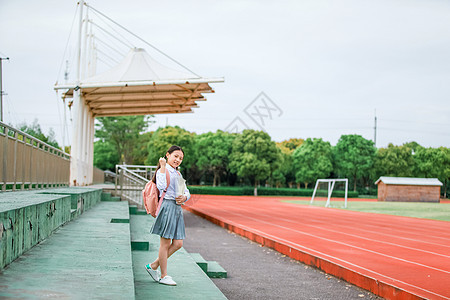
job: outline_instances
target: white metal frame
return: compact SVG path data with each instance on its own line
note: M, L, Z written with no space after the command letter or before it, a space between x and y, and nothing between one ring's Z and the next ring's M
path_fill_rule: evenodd
M330 205L330 201L332 192L334 188L335 182L345 182L345 208L347 208L347 204L348 186L348 179L317 179L316 183L312 197L310 203L311 204L313 203L316 192L319 185L319 183L323 182L328 183L328 194L327 201L325 205L325 207L329 207Z
M142 190L145 186L147 182L151 179L156 171L157 166L133 165L116 165L115 188L115 195L132 202L136 204L141 208L143 208L143 203Z

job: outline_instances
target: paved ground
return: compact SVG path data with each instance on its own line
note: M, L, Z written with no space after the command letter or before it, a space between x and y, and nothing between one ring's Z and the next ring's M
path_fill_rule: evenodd
M228 299L338 299L381 299L373 294L296 261L271 249L259 245L211 223L191 213L185 211L186 235L184 246L187 251L200 253L204 259L216 261L228 271L228 279L212 279Z

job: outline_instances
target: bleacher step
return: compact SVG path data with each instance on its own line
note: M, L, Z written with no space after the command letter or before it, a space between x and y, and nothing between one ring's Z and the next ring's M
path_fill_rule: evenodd
M130 216L132 214L136 214L136 213L138 209L137 205L129 205L129 212Z
M135 289L135 299L194 299L198 300L205 299L227 299L206 274L195 262L189 253L183 248L177 251L174 255L170 257L169 264L170 274L177 283L177 288L170 288L153 281L143 266L153 261L158 256L159 242L159 236L150 234L150 229L155 219L149 215L130 215L130 221L131 241L149 241L149 247L148 251L143 251L133 250L132 254Z
M227 278L227 271L222 267L215 261L208 261L207 264L207 273L208 277L213 278Z
M101 201L111 201L111 197L112 197L111 193L102 192L101 197Z
M134 251L148 251L149 249L149 242L147 241L131 241L131 249Z
M208 265L207 261L202 257L200 253L190 253L191 256L200 268L206 273L207 273L207 269Z
M54 298L81 299L134 299L135 295L130 244L130 224L125 223L111 224L110 219L129 219L127 203L123 202L111 203L100 202L77 218L61 227L52 235L44 241L40 243L0 272L0 298L46 298L50 296Z
M227 271L222 267L215 261L207 261L202 257L200 253L189 253L192 258L203 271L211 278L227 278Z

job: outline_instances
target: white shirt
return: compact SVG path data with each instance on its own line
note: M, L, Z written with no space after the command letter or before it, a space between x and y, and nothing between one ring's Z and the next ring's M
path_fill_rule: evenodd
M170 176L170 184L168 188L165 196L164 199L175 200L176 196L176 187L178 180L178 178L183 176L179 173L179 172L167 163L166 166L166 171L168 171ZM161 169L159 169L156 175L156 184L159 191L161 195L166 188L167 186L166 175L165 173L161 173ZM187 202L190 198L190 193L186 186L184 193L182 194L187 197Z

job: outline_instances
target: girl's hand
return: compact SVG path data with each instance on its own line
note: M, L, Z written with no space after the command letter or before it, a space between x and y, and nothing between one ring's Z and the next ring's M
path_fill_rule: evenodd
M184 203L187 199L187 197L183 195L179 195L181 196L176 197L176 199L175 199L177 204L180 205Z
M166 166L166 159L162 157L160 157L159 162L159 163L161 167L162 168Z

